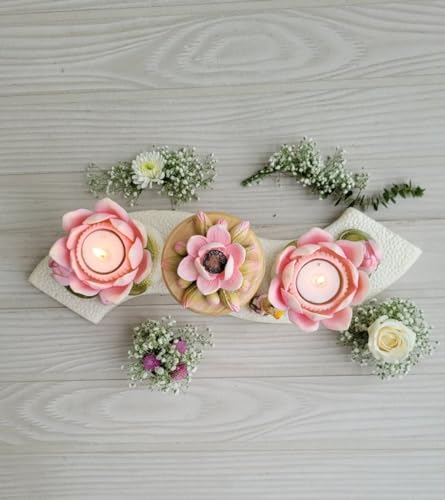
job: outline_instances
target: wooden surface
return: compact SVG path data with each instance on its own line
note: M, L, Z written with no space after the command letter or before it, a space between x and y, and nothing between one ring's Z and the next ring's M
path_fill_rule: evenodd
M445 495L445 356L442 349L405 379L384 384L350 362L332 333L305 334L288 327L252 324L225 317L211 319L217 345L206 357L188 394L177 398L128 388L120 366L125 360L133 323L172 312L179 320L210 321L185 312L169 297L140 297L114 311L98 326L94 327L28 285L26 278L61 232L61 215L66 211L94 204L85 187L83 167L91 160L104 165L133 156L150 144L192 144L219 157L216 188L185 209L225 210L252 221L258 233L277 238L296 236L311 226L329 224L342 210L315 199L285 179L278 188L272 180L250 190L239 187L239 180L254 171L280 143L312 135L327 154L338 144L346 148L351 169L367 168L374 187L411 177L428 189L422 201L407 200L374 216L424 250L423 258L386 295L413 297L436 327L435 336L443 340L445 217L444 203L445 71L445 4L441 0L390 2L371 0L221 0L1 0L0 15L0 499L256 499L367 499L443 499ZM167 200L146 192L138 208L170 208Z

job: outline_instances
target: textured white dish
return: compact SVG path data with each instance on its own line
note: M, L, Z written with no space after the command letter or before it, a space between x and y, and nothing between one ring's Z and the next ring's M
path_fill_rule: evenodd
M382 263L370 279L369 299L378 294L395 282L410 268L421 254L421 250L387 228L356 209L350 208L343 213L341 217L325 229L336 237L346 229L358 229L367 233L381 245L384 257ZM53 280L48 265L48 257L45 257L34 270L29 279L31 284L86 319L96 324L117 305L103 305L98 298L84 299L77 297ZM131 216L144 224L151 239L157 247L152 274L150 278L152 285L144 295L159 294L169 294L162 280L159 258L161 254L164 241L176 225L192 214L186 212L170 211L140 211L131 213ZM258 291L266 291L270 280L271 269L278 253L291 241L297 239L299 235L290 235L289 240L274 240L259 238L263 248L266 264L266 270L265 277ZM285 317L278 321L269 316L260 316L252 311L247 307L243 307L239 313L232 313L236 318L259 322L287 323L290 321ZM126 300L131 300L131 296Z

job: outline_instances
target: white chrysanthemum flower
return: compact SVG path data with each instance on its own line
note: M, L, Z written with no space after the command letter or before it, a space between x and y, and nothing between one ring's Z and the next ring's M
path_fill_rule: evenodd
M145 152L140 154L133 160L131 165L133 172L132 179L134 183L144 189L150 186L151 188L153 183L158 184L162 184L163 174L163 170L165 163L163 156L158 151L152 151L150 152Z

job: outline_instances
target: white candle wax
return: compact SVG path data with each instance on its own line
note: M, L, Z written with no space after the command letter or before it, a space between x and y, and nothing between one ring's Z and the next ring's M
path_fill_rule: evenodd
M125 257L125 250L124 243L118 235L112 231L107 229L99 229L90 233L83 242L82 247L82 257L87 267L99 274L108 274L113 272L121 266Z
M335 298L341 287L341 277L337 268L329 261L322 259L315 259L305 264L298 273L296 280L296 286L299 293L304 300L310 303L317 304L323 304Z

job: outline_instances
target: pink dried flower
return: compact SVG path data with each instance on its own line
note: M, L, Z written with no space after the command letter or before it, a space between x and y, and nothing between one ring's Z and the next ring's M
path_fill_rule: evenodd
M143 364L144 368L147 372L151 372L155 370L157 368L161 366L161 362L157 358L155 354L153 353L149 353L144 356L143 360Z
M184 354L187 350L188 347L187 342L181 339L177 341L176 346L177 351L181 354Z
M173 372L171 372L171 379L178 382L184 379L188 376L188 372L187 365L183 363L179 363Z

